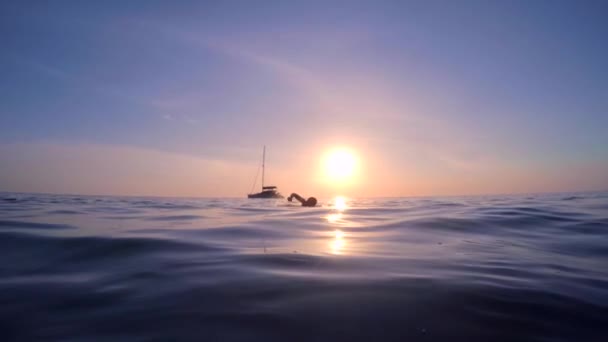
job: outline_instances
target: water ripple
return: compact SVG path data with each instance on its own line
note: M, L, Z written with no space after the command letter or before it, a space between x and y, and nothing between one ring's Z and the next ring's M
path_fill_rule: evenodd
M331 199L321 200L319 207L307 208L277 200L135 198L123 197L40 195L4 193L0 202L0 329L4 340L333 340L429 341L433 340L506 341L604 341L608 331L608 195L599 193L433 198L350 199L344 208L335 208Z

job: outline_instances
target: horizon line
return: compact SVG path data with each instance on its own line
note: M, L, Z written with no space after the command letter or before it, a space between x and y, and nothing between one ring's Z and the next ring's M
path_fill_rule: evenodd
M378 199L401 198L423 198L456 197L472 197L495 196L508 196L547 195L568 194L577 193L601 193L608 192L608 188L601 190L578 190L556 191L532 192L495 193L464 194L452 195L413 195L391 196L364 196L360 197L350 196L343 196L352 199ZM0 190L0 194L16 194L39 195L69 196L92 197L117 197L140 198L162 198L185 199L247 199L246 194L242 196L173 196L151 195L139 195L135 194L129 195L103 194L89 194L67 193L37 192L25 192ZM332 196L327 196L330 198L343 195L336 194ZM7 198L3 198L5 201Z

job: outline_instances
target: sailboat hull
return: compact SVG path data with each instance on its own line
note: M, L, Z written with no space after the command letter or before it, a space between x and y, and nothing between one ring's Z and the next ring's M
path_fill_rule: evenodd
M253 199L259 199L278 198L284 198L281 194L276 191L263 191L261 192L252 194L248 194L248 198Z

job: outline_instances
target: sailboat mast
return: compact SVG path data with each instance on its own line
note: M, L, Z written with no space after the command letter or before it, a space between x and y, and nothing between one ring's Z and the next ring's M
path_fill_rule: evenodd
M264 181L265 165L265 146L264 144L263 150L263 154L262 171L262 191L264 186Z

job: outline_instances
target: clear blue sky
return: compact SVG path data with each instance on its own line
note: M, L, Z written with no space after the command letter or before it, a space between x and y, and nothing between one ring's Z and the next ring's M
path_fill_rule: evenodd
M86 1L2 1L0 9L0 190L86 193L239 196L248 191L263 143L269 146L269 177L286 191L344 192L353 195L403 195L582 190L608 189L608 1ZM333 189L319 181L317 162L323 152L335 146L346 147L356 152L361 164L359 179L349 188Z

